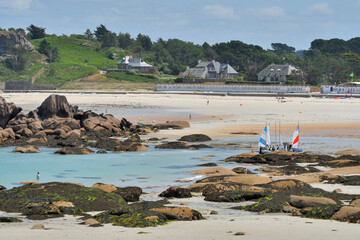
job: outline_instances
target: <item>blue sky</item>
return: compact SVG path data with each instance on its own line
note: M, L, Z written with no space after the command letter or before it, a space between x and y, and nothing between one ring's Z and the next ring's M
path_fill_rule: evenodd
M164 39L176 38L201 44L206 41L211 44L233 40L239 40L249 44L259 45L266 49L270 48L271 43L278 42L293 46L297 49L308 49L312 40L319 38L327 39L334 38L348 39L360 36L360 0L268 0L224 0L220 1L208 0L184 0L178 1L166 0L30 0L0 0L0 27L4 28L15 27L25 28L31 24L46 28L47 33L65 34L84 33L87 28L93 30L102 23L110 30L116 32L128 32L134 37L139 33L149 35L155 42L160 36Z

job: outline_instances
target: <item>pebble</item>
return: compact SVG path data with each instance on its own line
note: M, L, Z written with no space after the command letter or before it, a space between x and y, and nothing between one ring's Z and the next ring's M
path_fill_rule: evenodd
M214 210L210 212L210 215L217 215L218 213L219 212Z
M238 232L234 234L236 236L245 235L245 232Z
M33 225L31 229L40 229L44 230L45 228L43 224L36 224L34 225Z

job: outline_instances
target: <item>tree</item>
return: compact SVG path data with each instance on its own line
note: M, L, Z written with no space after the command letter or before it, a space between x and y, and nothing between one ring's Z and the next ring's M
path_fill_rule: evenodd
M146 51L150 51L152 47L153 44L150 37L146 35L143 35L139 33L137 36L136 41L139 46Z
M15 71L20 71L25 70L29 62L29 52L23 47L13 47L9 49L9 53L10 53L13 55L11 56L5 60L5 63L7 67Z
M45 28L38 27L32 24L26 29L30 32L29 33L30 39L35 39L44 38L45 36Z
M134 41L134 39L132 39L130 34L128 33L121 33L121 31L118 35L118 44L120 48L127 49L133 45Z
M84 34L85 38L85 39L90 41L94 39L94 36L90 29L87 29Z
M25 36L26 35L25 30L21 28L18 28L14 31L20 34Z
M101 42L104 35L108 33L110 33L110 32L105 26L101 24L102 25L98 26L94 32L94 34L97 40Z
M101 47L104 48L116 47L117 45L117 38L116 33L110 32L111 31L107 32L101 37Z
M54 48L49 42L47 42L45 38L40 44L38 50L41 53L46 55L47 56L50 63L55 61L57 60L59 56L58 55L58 50L55 46Z
M272 43L271 46L276 54L279 56L280 56L285 53L293 53L295 52L295 48L287 45L288 44L278 43Z

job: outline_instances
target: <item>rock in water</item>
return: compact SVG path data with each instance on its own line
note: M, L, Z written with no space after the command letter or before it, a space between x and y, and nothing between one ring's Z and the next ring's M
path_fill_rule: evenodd
M52 94L38 107L38 111L37 113L40 118L44 120L44 119L60 117L58 118L73 118L74 115L77 111L77 107L74 107L69 104L65 96Z
M192 135L187 135L180 138L180 141L195 142L200 142L211 141L212 139L208 136L204 134L190 134Z
M27 147L16 147L13 151L13 152L20 153L40 153L40 151L37 147L31 146Z
M56 151L55 154L66 155L78 155L91 154L95 152L87 148L78 148L66 147Z
M5 99L0 96L0 126L1 128L5 128L6 124L12 119L16 117L18 113L22 112L22 108L18 107L13 103L7 103Z
M0 54L8 53L8 50L13 47L22 47L30 51L34 50L35 48L26 38L24 34L19 33L15 32L3 32L5 33L0 33Z

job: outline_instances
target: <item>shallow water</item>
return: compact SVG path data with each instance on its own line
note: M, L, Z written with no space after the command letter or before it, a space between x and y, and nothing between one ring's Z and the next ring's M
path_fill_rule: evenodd
M163 189L171 185L183 185L175 182L176 180L191 179L194 181L200 177L189 174L188 172L193 170L202 168L195 165L211 162L215 162L220 166L231 168L239 166L237 164L225 163L219 161L227 157L245 152L246 150L212 149L194 150L158 150L151 146L147 152L137 152L115 153L83 155L56 155L52 153L57 149L41 148L41 153L37 154L29 154L11 153L14 147L0 148L0 185L10 188L19 185L18 182L29 180L36 180L36 173L40 171L40 182L48 182L55 181L80 183L89 186L98 182L113 184L120 187L131 186L139 186L150 190ZM210 158L206 160L197 159L206 157ZM207 157L212 154L216 157ZM255 166L249 169L254 170Z
M360 139L335 138L329 137L301 137L300 142L300 146L304 152L308 152L322 154L336 154L337 151L347 149L360 149ZM253 146L252 150L257 150L257 144L259 139L258 135L253 137L243 137L227 139L219 139L215 141L219 142L239 144L242 146ZM280 144L272 139L272 144L275 145ZM241 149L251 151L251 147L243 148ZM290 142L291 139L284 139L284 142Z

